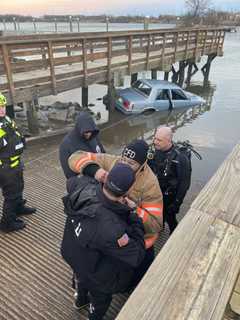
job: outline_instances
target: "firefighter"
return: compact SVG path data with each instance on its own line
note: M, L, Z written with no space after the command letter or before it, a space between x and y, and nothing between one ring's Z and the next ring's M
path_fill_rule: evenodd
M2 217L0 223L0 230L4 232L9 232L21 230L25 227L25 222L18 217L21 215L34 213L37 209L28 207L24 204L27 202L23 198L24 181L23 178L23 164L21 161L21 157L25 144L24 138L19 131L14 121L9 118L6 114L6 107L7 101L4 95L0 93L0 186L4 198L2 212Z

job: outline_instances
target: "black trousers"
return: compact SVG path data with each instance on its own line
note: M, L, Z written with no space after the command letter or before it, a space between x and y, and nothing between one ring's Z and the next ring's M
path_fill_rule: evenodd
M112 294L102 293L104 292L99 292L94 290L89 292L90 297L89 316L89 320L102 320L110 305L112 300Z
M170 234L174 231L178 224L178 222L176 216L178 212L173 211L171 207L175 200L175 196L176 195L172 194L167 195L163 194L163 223L167 222L168 225L170 230Z
M112 294L105 293L93 290L89 290L90 300L89 316L89 320L102 320L110 305L112 300ZM147 248L144 260L142 262L136 270L135 270L133 279L130 285L130 289L136 287L141 280L152 263L154 259L155 254L154 253L154 248L152 247L148 249Z
M143 277L152 263L155 257L154 248L153 246L146 250L145 256L142 262L136 269L134 273L134 275L131 287L134 288L136 287Z
M5 223L10 223L16 219L16 211L18 206L21 206L24 201L23 198L24 183L23 174L23 167L18 167L16 168L0 168L0 187L2 190L2 194L4 198L3 207L3 212L2 221Z

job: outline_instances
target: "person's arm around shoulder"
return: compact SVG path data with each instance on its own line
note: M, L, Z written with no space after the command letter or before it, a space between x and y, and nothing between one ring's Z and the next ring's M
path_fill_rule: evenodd
M84 171L88 166L93 165L97 165L102 169L108 172L112 167L118 158L117 156L111 155L104 153L93 153L81 151L76 151L78 152L75 152L70 156L68 160L69 166L71 170L77 173L83 173L84 175ZM85 170L85 174L87 174L86 172ZM97 171L95 171L94 176L96 172Z

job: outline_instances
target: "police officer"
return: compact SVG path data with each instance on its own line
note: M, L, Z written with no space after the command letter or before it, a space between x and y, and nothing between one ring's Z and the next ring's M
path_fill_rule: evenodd
M149 165L158 178L159 184L163 194L163 218L168 224L171 234L178 224L176 217L188 189L189 189L191 180L191 163L187 156L179 151L172 141L173 135L171 128L167 127L160 127L156 130L153 142L153 146L154 152L149 154L151 159L147 160Z
M2 217L0 223L0 230L7 232L17 231L23 229L25 226L25 222L17 217L24 214L33 214L37 209L25 206L26 200L23 199L23 191L24 187L23 174L23 165L20 158L24 148L24 138L17 129L15 122L6 115L6 107L7 101L4 95L0 93L0 186L4 199L3 204Z
M66 262L70 265L74 272L81 281L81 286L89 292L90 303L89 314L89 320L102 320L111 302L113 294L126 291L130 288L135 276L135 269L139 267L145 255L144 236L144 230L142 221L138 216L135 211L130 208L126 194L135 181L135 173L127 164L117 163L109 172L106 182L102 185L98 183L93 179L85 176L73 177L69 179L67 183L68 195L63 198L64 205L67 216L61 250L62 255Z

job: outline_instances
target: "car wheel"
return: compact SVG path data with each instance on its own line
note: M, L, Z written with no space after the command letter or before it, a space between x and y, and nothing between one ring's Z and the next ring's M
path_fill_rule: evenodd
M148 115L149 115L155 112L156 110L152 108L153 109L146 109L141 112L141 114Z

